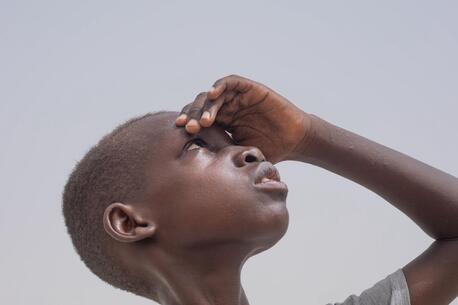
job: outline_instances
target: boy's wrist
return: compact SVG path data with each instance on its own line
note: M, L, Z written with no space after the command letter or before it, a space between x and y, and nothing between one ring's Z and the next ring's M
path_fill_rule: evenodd
M293 161L310 162L315 159L319 156L319 150L323 143L329 139L329 124L324 120L313 114L304 112L304 119L303 121L305 133L303 138L298 144L296 148L289 159Z

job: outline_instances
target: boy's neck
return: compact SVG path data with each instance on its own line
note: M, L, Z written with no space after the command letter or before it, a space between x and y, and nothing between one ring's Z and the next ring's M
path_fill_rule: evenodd
M244 263L254 251L246 251L246 249L234 249L234 247L224 246L217 248L213 247L208 249L201 247L190 250L186 253L155 251L151 262L154 267L150 271L154 278L158 300L163 305L249 305L246 295L241 284L241 270Z

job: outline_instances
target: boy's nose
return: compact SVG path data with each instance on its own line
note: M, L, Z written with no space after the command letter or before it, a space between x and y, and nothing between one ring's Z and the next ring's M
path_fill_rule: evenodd
M240 151L235 154L234 159L234 163L235 163L237 167L242 167L251 163L256 162L261 162L266 160L266 159L261 150L256 147L250 146L240 146Z

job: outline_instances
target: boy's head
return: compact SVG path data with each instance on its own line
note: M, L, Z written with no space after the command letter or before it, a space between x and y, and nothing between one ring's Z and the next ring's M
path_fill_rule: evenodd
M220 126L216 125L203 129L196 135L189 135L184 128L175 126L176 112L162 111L132 119L121 125L99 141L75 167L65 187L63 197L63 212L67 228L76 250L87 267L103 280L118 288L149 298L157 300L156 285L164 275L160 270L168 269L166 256L185 258L198 249L216 249L221 247L235 251L225 254L228 258L238 251L244 252L245 259L274 245L285 234L288 224L288 214L285 203L287 192L255 184L271 170L260 149L236 145L229 134Z

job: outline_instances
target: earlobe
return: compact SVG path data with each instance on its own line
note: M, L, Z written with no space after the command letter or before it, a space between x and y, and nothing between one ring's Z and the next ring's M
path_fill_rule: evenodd
M132 206L117 202L111 204L104 210L103 221L105 231L113 238L121 242L135 242L147 238L153 237L156 231L156 227L155 223L149 220L143 219L139 212Z

